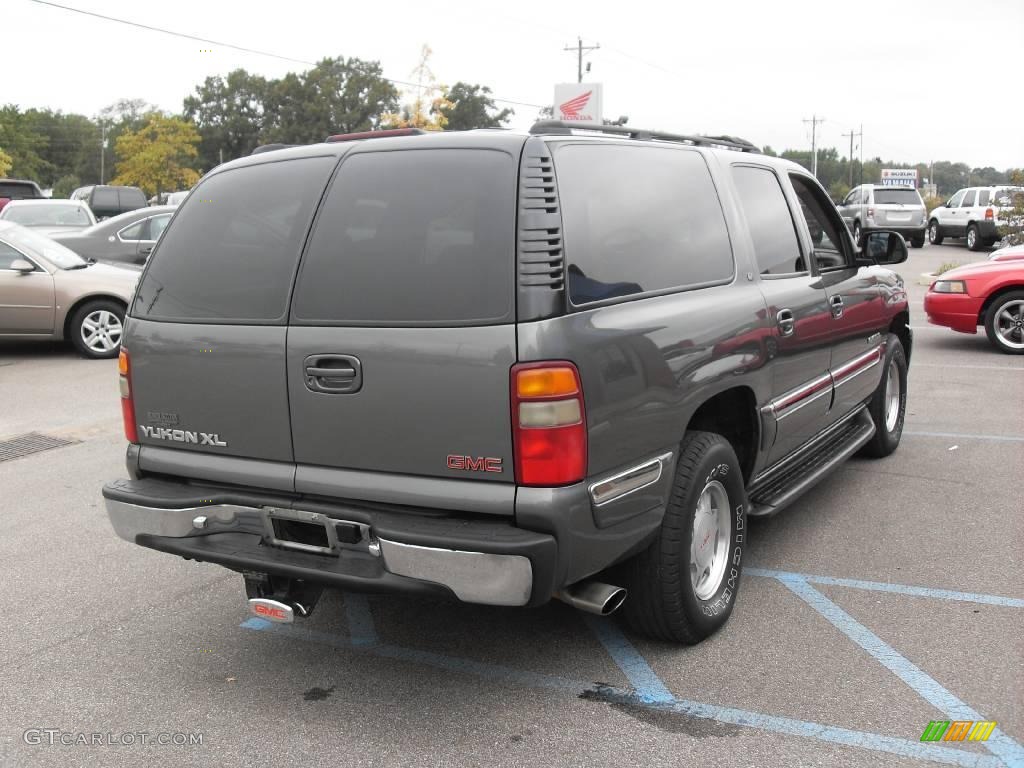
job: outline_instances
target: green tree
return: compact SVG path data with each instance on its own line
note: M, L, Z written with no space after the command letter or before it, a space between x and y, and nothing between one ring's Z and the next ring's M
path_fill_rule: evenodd
M199 173L192 167L198 154L197 146L200 140L198 132L193 124L183 119L154 112L150 114L140 129L123 132L116 141L117 175L111 183L138 186L149 196L163 192L189 188L199 180Z
M372 130L380 127L384 115L395 110L398 104L398 91L384 76L379 63L353 58L324 58L312 69L300 74L290 73L283 78L270 84L266 95L264 129L261 138L263 142L301 143L317 142L332 134Z
M50 172L51 166L43 156L48 144L47 138L35 132L29 121L16 105L10 104L0 108L0 145L10 159L9 176L37 181L43 178Z
M1000 215L1008 224L999 227L999 234L1008 240L1008 244L1015 245L1024 243L1024 193L1018 189L1011 192L1010 199L1010 205L1001 211ZM1010 169L1006 175L1010 184L1020 187L1024 186L1024 169Z
M13 164L13 159L0 148L0 177L6 176Z
M59 178L54 184L52 188L52 198L56 198L64 199L69 198L71 193L76 189L82 185L79 177L74 175L66 175Z
M46 169L37 180L44 186L52 186L59 178L69 175L98 177L100 142L100 131L98 126L85 115L65 114L59 111L29 109L24 114L26 130L46 139L46 144L38 151Z
M199 149L199 166L208 170L224 161L250 154L259 143L266 118L266 102L269 85L267 80L260 76L249 74L245 69L237 69L225 76L207 77L203 84L195 88L195 93L184 100L183 116L197 125L201 138Z
M489 87L460 81L444 91L444 98L449 106L436 109L447 119L446 130L467 130L477 128L501 128L515 113L509 108L498 110Z

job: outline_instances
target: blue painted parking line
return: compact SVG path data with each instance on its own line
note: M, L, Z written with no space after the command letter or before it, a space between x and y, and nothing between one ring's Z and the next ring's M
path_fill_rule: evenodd
M892 672L935 708L951 719L981 721L987 719L946 689L939 683L817 590L799 575L778 576L779 581L813 608L844 634ZM1009 768L1024 768L1024 748L997 727L985 742L979 742Z
M904 430L902 436L919 437L929 437L976 440L1002 442L1024 442L1024 436L959 433Z
M598 638L606 650L630 682L640 700L646 704L656 703L675 702L674 697L642 656L629 641L614 622L591 615L585 615L585 621Z
M768 577L780 579L794 577L801 578L810 583L831 586L839 586L874 591L992 605L1003 607L1024 608L1024 599L974 593L970 593L905 585L840 578L760 568L749 567L744 569L744 574L762 577Z
M824 742L967 768L999 768L1004 764L994 757L953 748L739 709L675 699L659 702L644 701L638 694L616 688L430 652L384 644L356 644L351 640L331 634L287 625L281 625L257 618L251 618L241 624L244 629L256 630L289 639L295 639L475 676L500 682L517 684L532 688L553 690L578 696L589 691L600 700L716 721L780 734L804 737ZM619 656L642 684L651 684L648 674L664 688L653 671L645 672L630 655L639 657L638 653L617 628L612 632L599 632L598 637L611 638ZM611 620L595 620L595 624L611 624Z
M366 595L350 593L346 593L344 599L351 639L354 645L372 645L378 642L375 626Z

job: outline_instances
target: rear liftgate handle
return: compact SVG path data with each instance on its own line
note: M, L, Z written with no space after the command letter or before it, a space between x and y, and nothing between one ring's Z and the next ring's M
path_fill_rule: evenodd
M313 392L328 394L350 394L360 391L362 383L362 366L358 358L352 355L334 354L318 354L306 357L304 361L304 379L307 389Z

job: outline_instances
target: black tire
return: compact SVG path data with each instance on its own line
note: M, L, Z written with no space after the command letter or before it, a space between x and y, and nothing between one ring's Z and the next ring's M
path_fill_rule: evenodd
M862 228L861 227L860 222L855 222L852 234L853 239L854 243L857 247L861 247Z
M977 226L974 224L970 224L967 229L965 242L969 250L974 251L979 251L984 247Z
M929 223L927 232L928 240L931 245L941 245L944 239L937 221L933 219Z
M635 630L655 638L689 644L700 642L723 626L731 614L739 588L744 545L747 501L743 477L733 448L722 436L707 432L688 431L682 443L669 503L659 532L650 547L625 564L625 584L630 594L622 609L627 621ZM710 499L724 491L724 504L709 507L709 511L727 508L728 536L723 535L720 527L715 539L715 548L725 560L717 588L703 599L698 596L691 574L691 551L698 502L708 488ZM712 572L720 561L713 559L709 568ZM710 589L714 582L713 572L706 587ZM727 542L723 555L718 542ZM710 528L704 539L706 545L712 532Z
M881 458L892 454L899 445L906 415L907 386L907 374L908 368L904 349L898 337L889 333L882 361L882 375L880 383L868 405L868 411L876 427L875 436L859 451L862 455L874 458ZM888 413L889 373L892 366L899 382L899 391L896 417L894 422L887 420Z
M68 336L71 343L82 356L92 359L104 359L116 357L119 352L126 307L114 301L100 299L86 302L75 311L68 326ZM82 330L88 317L98 315L102 317L102 313L110 313L116 320L116 324L111 323L104 336L99 337L91 346L85 339L90 335L88 329ZM107 349L100 348L103 338L110 343L111 348Z
M1024 354L1024 297L1024 290L1015 290L999 296L991 305L986 313L985 320L986 333L991 344L999 351L1008 354ZM1004 311L1009 312L1017 329L1009 331L1009 338L1005 338L1006 333L1000 334L996 326L997 320ZM1020 344L1020 347L1011 346L1011 344ZM1003 317L1004 327L1007 321Z
M912 247L918 249L923 247L925 242L925 237L923 235L911 238L910 242Z

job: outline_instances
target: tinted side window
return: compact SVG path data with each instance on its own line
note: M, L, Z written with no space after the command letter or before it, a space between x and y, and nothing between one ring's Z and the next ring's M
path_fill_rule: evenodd
M754 246L761 275L788 274L807 271L801 262L801 252L793 219L779 180L774 173L766 169L744 166L732 166L732 174Z
M732 251L718 195L703 157L696 151L657 147L575 144L556 149L555 164L564 225L570 299L576 305L640 293L730 280L733 274Z
M978 204L980 206L986 206L990 203L991 197L990 190L985 189L979 191Z
M93 191L92 198L90 205L94 210L109 211L118 210L119 204L116 190L108 188L98 188Z
M511 156L499 151L434 149L353 154L343 162L320 213L297 280L292 316L301 321L346 324L485 324L511 318L515 233L515 164Z
M134 210L146 206L146 200L144 195L139 190L129 189L118 190L119 201L119 205L122 211Z
M153 241L157 240L163 232L167 225L170 219L170 214L167 214L153 217L147 220L149 224L149 228L145 239Z
M11 265L14 261L21 260L25 258L20 252L5 243L0 242L0 270L7 270L11 269Z
M292 276L315 207L335 163L335 158L319 157L241 167L208 176L181 208L174 228L167 228L139 285L133 315L153 319L216 322L280 320L284 317Z
M959 207L971 207L975 204L976 196L976 190L968 190L965 195Z
M814 256L820 269L847 266L847 259L843 244L843 233L845 226L823 191L807 178L799 175L790 174L790 179L800 204L801 213L804 218L812 239Z

